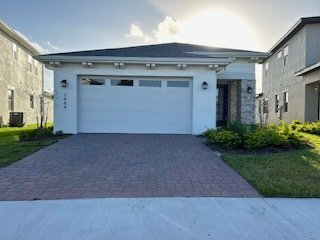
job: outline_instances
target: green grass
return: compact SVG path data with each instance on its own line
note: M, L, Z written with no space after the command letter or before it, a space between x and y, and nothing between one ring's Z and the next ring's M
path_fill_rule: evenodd
M39 141L35 141L19 142L19 133L23 131L30 131L36 128L36 125L31 125L21 128L0 128L0 167L3 167L21 159L26 156L36 151L57 141L56 139L52 139Z
M320 197L320 136L308 134L303 134L308 140L314 144L315 148L313 149L306 149L280 153L264 154L255 155L251 154L246 155L232 154L224 154L223 159L246 179L264 196L271 197Z

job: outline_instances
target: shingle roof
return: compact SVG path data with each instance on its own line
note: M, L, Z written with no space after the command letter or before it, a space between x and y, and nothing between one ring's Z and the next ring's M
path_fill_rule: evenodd
M209 57L206 55L196 54L190 52L219 52L217 53L230 52L246 53L250 52L255 53L257 52L243 50L222 48L212 47L199 45L180 43L165 43L163 44L147 45L119 48L94 50L84 51L70 52L42 55L43 56L83 56L88 57L93 56L116 57L140 57L173 58L194 58Z

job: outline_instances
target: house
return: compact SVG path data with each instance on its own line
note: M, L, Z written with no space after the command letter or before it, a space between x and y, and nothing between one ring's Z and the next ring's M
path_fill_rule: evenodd
M266 119L270 123L277 123L282 120L289 122L293 120L306 121L315 121L320 119L319 110L320 70L320 17L311 17L307 18L301 18L269 51L270 57L263 61L262 94L259 98L258 104L262 114L262 118Z
M43 64L32 57L35 55L40 55L39 51L32 46L28 41L7 25L7 24L0 20L0 125L7 125L11 120L11 124L20 119L25 124L36 123L38 114L40 107L40 97L43 91ZM17 115L16 112L22 113ZM19 119L12 119L18 117Z
M109 49L61 53L37 56L36 58L54 70L54 124L55 131L61 130L66 133L162 133L185 134L200 134L208 128L215 128L229 121L240 121L244 123L255 123L255 63L266 57L265 53L178 43L161 44Z

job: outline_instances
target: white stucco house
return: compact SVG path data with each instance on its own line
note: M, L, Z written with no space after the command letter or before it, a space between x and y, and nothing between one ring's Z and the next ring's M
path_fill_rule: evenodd
M209 47L189 44L175 43L162 44L110 49L106 49L42 55L35 57L54 71L54 127L55 131L61 130L65 133L159 133L182 134L200 134L208 128L214 128L229 121L240 121L244 123L255 123L255 64L269 55L259 52Z

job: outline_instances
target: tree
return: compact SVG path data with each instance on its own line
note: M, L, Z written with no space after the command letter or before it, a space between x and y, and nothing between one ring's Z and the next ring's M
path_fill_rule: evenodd
M36 104L32 103L35 110L35 116L37 123L37 128L41 128L39 129L45 128L47 127L48 117L50 108L50 104L52 101L54 97L53 94L46 92L45 91L38 95L36 95L35 94L33 90L28 89L25 92L29 97L32 101L37 100L39 104ZM36 100L35 97L35 95L36 96Z

